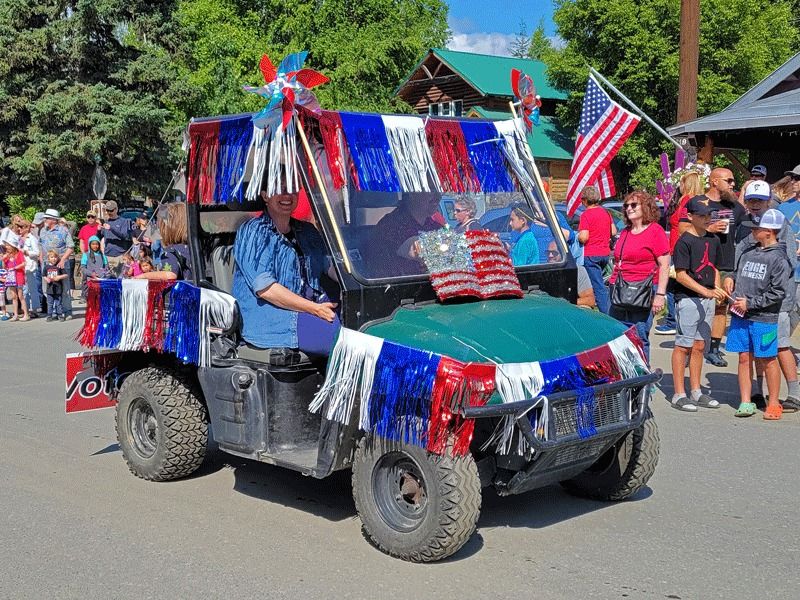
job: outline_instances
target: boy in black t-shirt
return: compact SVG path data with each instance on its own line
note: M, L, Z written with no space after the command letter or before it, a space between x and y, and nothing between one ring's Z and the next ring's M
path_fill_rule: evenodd
M677 332L672 357L674 392L671 403L675 409L696 413L698 407L719 408L719 402L702 392L700 384L704 351L710 340L716 300L724 298L716 265L721 253L719 238L706 232L713 210L708 199L703 196L694 196L687 205L689 228L678 240L673 251L673 262L676 272L676 279L670 282L676 303ZM689 360L690 395L686 394L684 376L687 356Z
M62 281L67 278L67 273L63 268L58 266L59 256L55 251L51 250L47 254L48 263L45 269L44 278L46 285L46 294L50 313L46 320L49 322L56 320L64 321L65 317L61 300L63 285Z

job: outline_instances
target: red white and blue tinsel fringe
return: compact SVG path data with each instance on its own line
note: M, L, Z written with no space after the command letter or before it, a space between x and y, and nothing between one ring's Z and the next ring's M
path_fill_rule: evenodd
M173 353L183 362L205 367L210 365L212 335L228 330L234 325L236 306L234 298L227 294L197 287L183 281L113 280L92 281L88 284L86 316L83 327L75 337L84 347L112 349L127 351L163 351Z
M596 400L592 386L640 376L650 372L633 329L606 344L577 354L548 361L497 365L490 363L463 363L441 355L404 347L376 337L342 328L330 358L325 382L309 407L312 412L321 412L326 418L346 425L357 418L359 428L385 438L418 445L436 453L443 453L449 447L455 455L469 452L475 421L463 418L462 408L485 405L496 392L503 404L532 398L537 401L526 414L534 434L541 439L548 439L548 396L559 392L576 391L575 414L578 435L585 439L595 434ZM516 421L509 417L501 422L484 447L496 445L501 453L525 453L531 451L524 439L516 430Z

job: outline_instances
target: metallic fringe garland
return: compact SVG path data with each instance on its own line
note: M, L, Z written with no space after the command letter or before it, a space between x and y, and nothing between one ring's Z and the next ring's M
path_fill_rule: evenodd
M360 399L360 408L359 423L362 430L366 431L370 430L369 409L368 403L371 393L376 365L383 343L382 339L342 327L328 363L326 380L309 407L310 412L318 412L325 406L324 418L346 425L349 424L356 399Z
M148 309L144 327L144 332L142 342L142 350L147 351L153 349L158 351L162 351L164 346L164 331L165 305L166 291L172 287L175 283L174 281L166 281L150 280L148 287L148 297L147 301Z
M398 192L402 191L386 132L380 115L376 115L356 113L340 113L342 124L350 154L357 170L360 189L366 191Z
M471 163L484 193L507 192L514 192L514 184L509 174L501 146L502 141L493 122L488 122L467 120L460 122Z
M326 159L334 188L338 190L347 185L347 164L343 144L342 122L339 113L331 111L322 111L318 120L321 140L326 154Z
M89 280L87 289L86 309L84 323L81 329L76 336L75 340L84 347L89 348L94 347L94 343L100 319L100 286L99 281L93 281Z
M541 431L544 440L547 436L547 427L546 420L548 412L547 398L539 395L544 387L544 378L539 362L497 365L497 373L496 382L497 390L504 403L540 397L542 401L543 410L540 411L545 420L544 423L532 421L532 426L535 432ZM508 454L512 453L512 445L517 421L510 415L503 418L495 431L486 443L484 449L496 443L500 453ZM522 435L517 432L517 448L513 449L521 455L527 451L528 445ZM530 411L531 417L536 417L539 411L535 408Z
M200 342L199 316L200 294L200 289L182 281L178 281L172 289L169 305L169 317L164 346L164 350L174 353L184 363L190 363L197 364Z
M236 300L228 294L207 289L200 289L199 310L199 335L198 366L207 367L211 365L211 341L212 329L217 329L221 333L233 327L236 308Z
M100 290L100 317L94 341L93 346L104 348L117 348L122 335L122 281L117 279L99 280Z
M219 144L219 122L208 122L190 124L190 153L188 169L187 194L187 202L191 204L196 203L210 204L213 200L215 183L217 159Z
M214 199L218 202L225 203L232 201L241 201L243 180L246 162L253 135L254 126L249 116L244 118L227 120L220 123L219 138L219 145Z
M255 127L251 143L246 160L246 164L252 159L253 166L251 176L245 194L246 199L253 202L259 198L261 187L269 156L269 140L270 142L269 130ZM238 185L243 185L244 173L241 181Z
M140 279L122 279L121 301L122 321L122 334L118 348L123 351L138 350L142 347L148 311L148 281Z
M457 121L428 119L425 126L426 136L433 160L443 191L457 193L480 192L480 182L476 175L470 159L462 128Z
M374 380L369 401L371 429L379 436L385 439L424 446L430 415L431 395L440 357L432 353L397 345L385 340L377 361Z
M420 117L412 116L382 116L383 123L397 174L399 178L401 187L404 192L429 192L433 190L440 191L441 185L428 147L425 133L424 122Z

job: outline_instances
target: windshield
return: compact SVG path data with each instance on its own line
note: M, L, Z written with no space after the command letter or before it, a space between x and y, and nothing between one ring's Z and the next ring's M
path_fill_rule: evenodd
M445 193L405 193L363 192L350 189L345 194L340 190L329 194L338 226L355 272L366 279L387 279L427 274L427 269L420 256L419 235L448 227L458 232L483 229L496 233L507 248L515 267L564 262L564 256L549 216L535 196L530 203L523 192L457 195Z

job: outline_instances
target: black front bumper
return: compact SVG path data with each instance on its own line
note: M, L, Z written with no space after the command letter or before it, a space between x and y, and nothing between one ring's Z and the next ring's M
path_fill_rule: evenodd
M531 450L530 459L516 467L502 456L493 457L497 467L493 483L500 495L515 494L552 484L573 477L590 466L624 435L640 427L649 413L650 385L660 380L662 372L659 368L650 374L613 383L597 385L592 388L598 401L594 413L595 434L583 437L578 433L573 410L579 392L571 391L549 395L546 407L548 414L546 439L542 439L535 434L529 418L530 410L544 410L539 398L496 405L464 408L463 415L468 418L487 418L512 417Z

